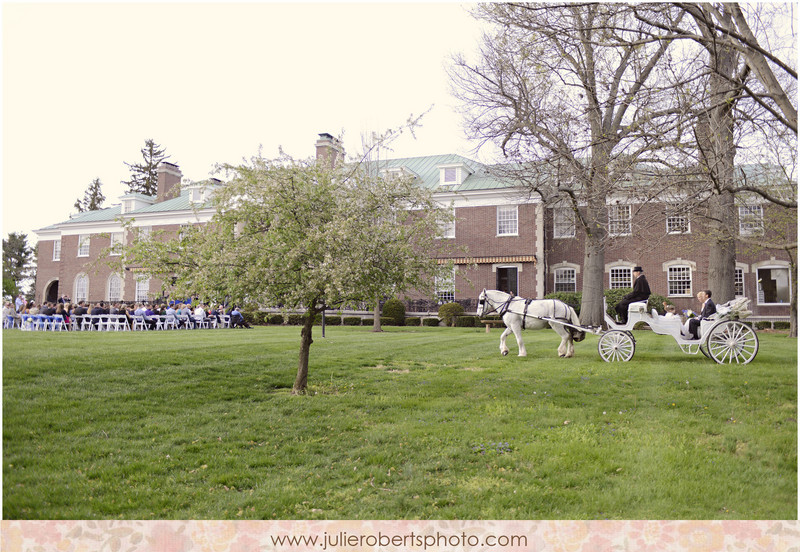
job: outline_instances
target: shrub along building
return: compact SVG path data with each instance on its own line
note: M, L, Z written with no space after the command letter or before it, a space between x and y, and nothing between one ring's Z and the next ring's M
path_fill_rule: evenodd
M582 287L583 238L569 209L544 205L537 197L531 197L513 181L493 176L486 165L455 154L385 160L379 165L384 174L411 177L419 185L431 189L440 203L454 210L455 222L443 229L442 241L446 239L457 266L451 277L435 282L437 302L419 296L407 298L411 311L436 310L436 303L458 301L474 312L476 297L483 288L505 290L524 297L541 298L552 292L579 292ZM38 238L37 301L54 301L63 293L77 301L144 301L163 297L162 282L148 278L131 266L118 273L97 258L109 247L118 242L145 238L156 230L179 232L182 226L208 223L215 212L210 200L215 188L225 184L215 179L180 185L183 177L178 166L164 161L158 166L158 194L152 197L135 194L121 196L119 204L106 209L82 213L60 223L36 231ZM663 204L646 204L614 200L608 204L608 229L613 238L605 251L605 288L631 287L633 266L643 266L653 292L668 298L681 309L696 308L695 293L708 287L708 244L702 219L668 212ZM793 289L790 259L784 251L756 248L743 242L737 244L736 271L736 295L751 297L755 319L788 320ZM749 239L776 232L770 223L785 215L785 210L770 204L755 202L738 207L738 234ZM341 158L344 152L336 138L322 133L316 144L317 158ZM796 236L796 214L792 214L777 232ZM123 221L132 219L131 230L126 230Z

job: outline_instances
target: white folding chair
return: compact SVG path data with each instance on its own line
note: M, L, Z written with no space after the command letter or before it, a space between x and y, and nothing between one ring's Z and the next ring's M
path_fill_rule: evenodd
M97 329L94 324L94 320L97 316L87 315L82 316L81 331L94 331Z
M144 317L140 315L135 315L131 318L133 318L133 331L139 330L143 331L147 329L146 325L144 321Z
M50 323L50 327L51 331L67 331L67 326L62 315L54 315Z
M125 322L125 316L117 314L118 315L109 315L107 318L107 331L120 331L124 330L127 325Z
M195 315L194 318L196 325L202 329L203 328L209 328L209 324L208 319L200 315Z

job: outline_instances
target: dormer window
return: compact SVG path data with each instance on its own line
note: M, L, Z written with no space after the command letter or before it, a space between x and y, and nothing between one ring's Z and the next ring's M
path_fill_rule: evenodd
M197 206L201 206L211 198L219 181L215 179L193 183L192 183L184 188L188 191L191 204Z
M156 198L137 193L130 193L120 198L121 202L121 214L126 214L151 205L154 203Z
M413 172L409 171L404 167L392 167L381 170L381 175L388 180L401 179L413 179L417 177Z
M456 186L462 184L467 177L472 172L465 165L458 163L460 164L445 165L441 165L438 167L440 171L440 186Z

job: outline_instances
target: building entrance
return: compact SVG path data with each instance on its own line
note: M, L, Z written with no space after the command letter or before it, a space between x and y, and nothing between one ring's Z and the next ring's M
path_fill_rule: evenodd
M46 290L44 297L44 301L54 303L58 301L59 295L59 280L55 280L49 284Z
M514 295L518 295L518 269L515 267L499 267L496 269L497 279L497 289Z

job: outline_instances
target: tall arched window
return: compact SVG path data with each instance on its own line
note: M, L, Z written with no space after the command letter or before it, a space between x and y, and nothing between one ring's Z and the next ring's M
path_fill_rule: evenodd
M108 280L108 287L107 300L110 302L118 302L122 300L122 280L118 274L112 274Z
M135 300L138 302L144 302L148 300L150 279L147 277L137 277L136 279Z
M88 301L88 296L89 280L87 274L80 274L76 276L74 287L74 292L73 299L76 303L80 301Z

